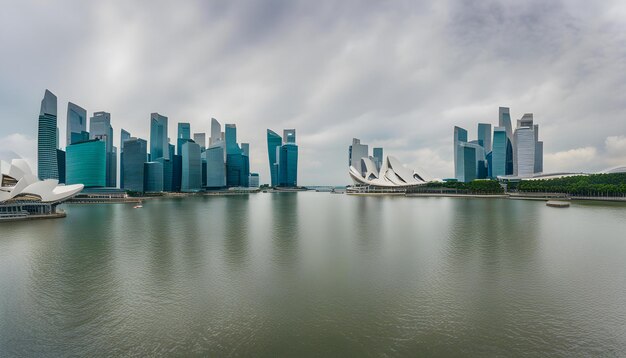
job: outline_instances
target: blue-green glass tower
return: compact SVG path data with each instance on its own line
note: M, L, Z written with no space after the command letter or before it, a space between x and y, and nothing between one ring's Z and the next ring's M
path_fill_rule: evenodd
M269 163L270 167L271 185L275 187L277 186L284 187L297 187L298 148L296 141L296 129L284 129L282 138L272 130L268 129L267 132L268 154Z
M506 133L506 129L503 127L495 127L493 135L493 142L491 158L491 177L496 178L499 176L505 176L507 173L506 169L507 163L507 149L508 139Z
M191 140L189 140L182 145L182 168L181 187L181 191L186 192L191 192L200 191L202 184L202 169L201 150L200 145Z
M182 155L182 147L184 143L191 139L191 134L190 123L178 123L177 144L177 155Z
M282 144L282 138L278 134L271 130L267 128L267 136L268 154L270 170L271 182L271 186L278 186L279 182L279 175L278 170L279 164L277 160L278 156L278 151Z
M122 188L126 190L140 192L144 192L145 179L144 164L147 160L147 150L148 144L146 140L138 138L132 138L124 142L124 158L121 171L124 173L124 185Z
M97 139L73 144L66 148L66 180L67 184L84 184L85 187L106 187L107 162L106 143Z
M85 109L71 102L68 102L67 117L66 145L70 145L74 143L85 141L89 139L89 134L87 131L87 113Z
M298 146L293 143L287 143L280 147L280 160L279 169L280 175L279 186L284 187L297 187L297 176L298 154Z
M163 165L159 162L145 162L144 165L144 192L163 192Z
M160 158L169 159L168 136L168 118L157 113L152 113L150 119L151 126L150 127L150 156L152 160Z
M468 138L466 130L455 125L454 130L453 144L454 146L454 168L455 178L460 182L466 181L464 177L465 170L464 169L464 150L462 144L467 142Z
M59 179L57 157L57 97L47 89L41 102L40 113L38 123L38 175L41 180L50 179Z

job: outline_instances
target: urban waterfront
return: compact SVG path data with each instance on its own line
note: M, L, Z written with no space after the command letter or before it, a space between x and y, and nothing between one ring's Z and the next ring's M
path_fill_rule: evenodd
M626 204L574 202L569 209L548 208L543 201L493 199L354 196L302 192L147 200L141 210L127 204L61 206L69 215L64 219L3 224L0 239L0 356L117 356L122 355L313 356L626 356L626 237Z

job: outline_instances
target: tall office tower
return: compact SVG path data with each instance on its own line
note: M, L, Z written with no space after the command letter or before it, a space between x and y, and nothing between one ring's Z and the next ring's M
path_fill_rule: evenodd
M507 175L506 169L507 161L507 147L508 141L506 133L506 128L502 127L494 127L493 142L491 161L492 172L490 176L493 178L497 178L499 176L503 176Z
M59 179L57 157L57 97L46 89L44 96L41 102L40 113L38 121L38 175L41 180L50 179Z
M511 140L512 140L513 136L512 124L511 123L510 111L508 107L499 107L499 127L504 127L506 132L507 137Z
M154 161L161 164L163 169L163 187L162 191L169 192L175 191L173 189L173 160L167 160L163 158L159 158Z
M374 156L377 171L380 171L383 161L383 148L377 147L379 148L373 148L373 158Z
M478 140L480 143L484 148L486 153L490 152L492 149L492 143L491 124L485 123L479 123L478 126Z
M249 178L249 187L254 188L258 188L259 186L259 174L257 173L250 173Z
M211 129L209 141L209 146L210 146L216 143L221 140L221 125L215 118L211 118Z
M201 165L202 182L201 186L204 187L202 188L207 187L207 179L208 175L207 170L207 161L206 156L207 154L206 150L201 152L201 159L202 167Z
M121 169L124 174L124 180L122 188L126 190L140 192L144 192L144 185L145 181L144 176L144 164L147 160L147 152L148 144L146 140L138 138L132 138L124 142L124 158Z
M85 187L105 187L107 184L107 162L106 143L98 139L94 139L69 145L66 149L66 184L84 184Z
M235 124L225 124L225 136L226 154L240 154L240 149L237 143L237 133Z
M478 169L476 165L477 163L476 159L477 153L477 145L473 145L468 143L460 143L459 146L461 149L460 154L460 160L464 161L462 168L463 171L462 176L464 182L470 182L473 180L477 179L476 173Z
M150 119L151 123L150 130L150 156L152 160L161 158L169 159L168 140L168 118L157 113L152 113Z
M279 149L282 144L282 138L278 134L271 130L267 128L267 136L268 154L270 170L271 182L272 187L278 186L279 180L279 174L278 170L279 164L277 159L279 155L278 154Z
M60 147L60 142L59 144L60 138L59 140L60 136L59 129L57 126L56 131L56 148L54 149L59 149Z
M249 156L249 143L241 143L241 147L242 153L243 154L247 156Z
M535 173L539 173L543 172L543 141L539 141L539 128L538 124L534 124L535 144L535 164L534 171Z
M486 153L481 140L473 140L464 145L471 146L475 148L475 179L485 179L487 176L488 170L487 166Z
M225 146L222 140L215 142L206 150L207 170L207 182L206 186L210 188L221 188L226 186L226 169L224 160Z
M296 130L294 129L284 129L283 132L283 139L284 143L296 143Z
M227 187L248 187L249 183L249 157L244 155L240 153L241 154L227 154L226 171L226 183Z
M279 164L279 186L284 187L297 187L297 177L298 155L298 146L294 143L286 143L280 147Z
M58 149L56 150L57 156L57 162L59 179L59 183L64 184L66 181L66 152L62 150Z
M124 146L124 142L131 139L131 133L123 129L121 129L120 136L120 148L123 152Z
M190 124L188 123L178 123L177 144L177 150L176 154L181 156L182 150L182 145L189 139L191 139L191 131Z
M120 137L120 172L119 176L120 176L119 186L122 190L124 187L124 173L123 169L124 165L124 142L128 140L130 140L131 136L129 132L121 128Z
M361 165L361 159L365 157L365 158L369 158L369 152L368 145L361 144L360 139L354 138L352 144L349 148L349 166L351 166L358 170L363 174L366 173L364 169Z
M153 161L144 163L144 192L163 192L163 168L162 163Z
M66 145L69 145L83 141L89 140L89 134L87 131L87 115L86 110L79 106L69 101L68 105L67 114Z
M454 130L453 138L454 154L454 175L457 180L461 182L465 182L464 172L465 174L464 165L465 162L464 157L464 150L461 144L466 143L468 138L466 130L455 125Z
M535 172L535 158L536 138L534 130L533 119L532 114L524 114L523 118L518 121L518 128L516 128L514 135L514 148L513 152L514 164L514 175L521 177L531 177Z
M174 155L172 162L172 191L176 192L180 192L181 191L182 179L182 156L180 155Z
M203 151L206 149L206 133L194 133L193 135L193 139L195 143L197 143L200 147L202 152Z
M116 187L117 169L117 165L116 150L113 145L113 129L111 125L111 118L110 113L104 112L95 112L93 116L90 119L90 139L96 139L104 141L106 143L107 163L106 176L107 178L106 187Z
M504 127L506 132L508 143L507 141L506 158L506 167L505 169L506 175L512 175L514 170L513 169L513 154L514 138L511 121L510 112L508 107L499 107L499 127Z
M202 175L201 146L192 141L188 141L183 144L182 151L182 168L181 187L181 191L186 192L200 191L202 184Z

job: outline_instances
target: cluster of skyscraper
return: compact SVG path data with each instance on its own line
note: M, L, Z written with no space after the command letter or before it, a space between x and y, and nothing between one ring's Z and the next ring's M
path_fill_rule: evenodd
M195 133L191 139L191 128L189 123L178 123L176 146L170 143L168 136L168 117L153 112L150 116L150 146L146 140L132 136L128 131L121 129L120 168L120 180L119 187L125 190L140 192L155 192L170 191L195 192L205 188L212 189L255 186L259 186L259 175L249 172L249 143L237 144L236 124L226 124L223 133L220 124L214 117L211 122L211 134L207 149L205 133ZM117 149L113 144L113 131L110 112L96 112L90 119L90 127L88 132L86 110L72 103L68 103L67 120L67 140L66 151L59 150L57 120L57 97L46 89L41 105L38 138L38 172L40 179L59 179L60 183L83 184L89 188L117 188Z
M543 142L539 140L539 126L533 123L533 114L528 113L518 120L516 128L513 132L509 108L499 107L499 126L494 128L492 133L491 124L485 123L479 123L477 140L468 141L467 130L454 126L454 161L455 177L458 181L467 182L477 179L494 178L509 176L523 178L531 177L543 171Z
M295 129L284 129L282 138L272 130L268 129L267 132L268 154L272 187L297 187L298 146L296 144L296 133Z
M383 148L373 148L373 156L369 156L369 148L367 144L361 144L361 140L353 137L352 145L349 146L349 158L348 167L353 167L357 169L363 176L368 172L367 162L362 159L369 159L374 163L376 171L380 172L383 162Z

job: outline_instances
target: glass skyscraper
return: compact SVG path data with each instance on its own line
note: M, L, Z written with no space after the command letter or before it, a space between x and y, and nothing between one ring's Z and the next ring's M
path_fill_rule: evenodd
M181 191L186 192L200 191L202 184L202 172L201 147L193 141L186 141L182 147L182 168L181 187Z
M41 102L38 124L38 175L41 180L50 179L59 179L57 157L57 105L57 97L47 89Z
M358 170L362 174L364 174L364 169L361 165L361 158L369 158L369 149L368 145L361 144L360 139L354 138L352 144L349 148L349 166L351 166Z
M479 123L478 126L478 140L480 144L481 145L482 145L486 153L490 152L492 149L492 136L491 131L492 127L491 124L485 123Z
M117 151L113 144L113 129L111 125L111 117L110 113L104 112L100 112L95 112L90 121L90 132L89 130L90 139L98 139L104 141L106 144L106 159L107 163L106 174L106 187L117 187Z
M144 164L147 160L147 141L139 138L132 138L124 142L124 158L122 166L122 171L124 174L124 183L122 189L139 192L144 192L144 186L145 182L144 175Z
M297 187L298 146L296 144L296 129L284 129L282 138L272 130L267 129L268 156L270 168L271 184L274 187Z
M124 142L130 139L132 137L131 136L129 132L123 129L121 129L120 138L120 180L119 184L120 188L124 189L124 173L123 169L124 165Z
M374 156L377 171L381 171L380 170L382 166L384 154L383 156L383 148L377 147L379 148L373 148L373 158Z
M168 134L168 118L157 113L152 113L150 119L151 126L150 127L150 156L152 160L162 158L169 159Z
M286 143L280 147L279 170L280 175L279 178L279 186L284 187L297 187L297 177L298 155L298 146L293 143Z
M461 182L465 182L466 180L464 175L465 173L464 165L465 163L465 159L464 149L461 143L467 143L468 138L466 130L455 125L454 130L453 138L454 152L454 173L456 179Z
M206 150L207 170L207 187L214 188L221 188L226 186L226 174L224 158L225 154L224 141L214 143Z
M163 167L161 163L152 161L144 163L144 192L163 192Z
M181 155L182 151L182 146L187 140L191 139L191 131L190 124L188 123L178 123L177 144L177 150L176 154Z
M204 133L194 133L193 135L193 139L195 143L196 143L200 146L201 150L202 151L206 149L206 134Z
M491 159L492 165L491 163L492 170L491 177L496 178L499 176L503 176L507 175L506 169L507 161L507 151L508 139L506 133L506 128L502 127L495 127L493 135L493 143Z
M284 129L283 132L283 139L284 143L296 143L296 130L294 129Z
M282 144L282 138L278 134L271 130L267 128L267 136L268 154L270 170L271 182L271 186L275 187L279 185L279 175L278 170L279 164L277 160L278 156L278 151Z
M62 150L58 149L56 150L57 156L57 165L58 167L59 183L64 184L66 181L66 152Z
M68 105L67 114L66 145L70 145L74 143L85 141L89 139L89 134L87 131L87 114L86 110L79 106L69 101Z
M85 187L105 187L107 183L106 178L107 165L106 156L106 142L95 139L88 141L72 144L66 148L66 184L84 184Z

